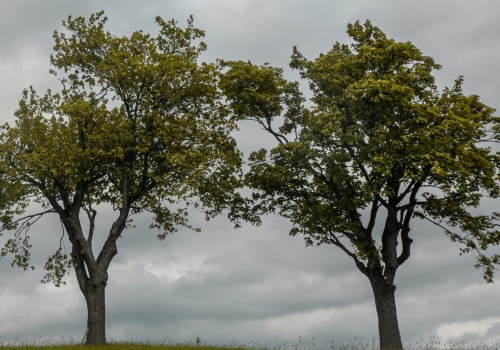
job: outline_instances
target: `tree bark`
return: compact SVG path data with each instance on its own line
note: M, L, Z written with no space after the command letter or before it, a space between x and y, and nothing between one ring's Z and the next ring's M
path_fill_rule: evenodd
M102 345L106 344L105 320L105 290L108 279L108 269L111 261L118 251L116 241L125 227L127 216L128 218L128 207L123 207L120 211L120 215L114 223L97 259L95 258L92 247L93 229L95 215L90 217L90 230L87 237L83 233L78 215L74 214L68 216L64 216L65 213L60 214L72 245L72 251L71 256L79 287L85 299L87 308L87 327L84 340L87 345ZM72 212L77 213L80 211L75 209Z
M106 344L105 323L105 284L95 285L88 284L84 293L87 306L87 327L85 341L86 345L101 345Z
M373 276L369 278L374 296L378 322L380 346L380 350L403 350L397 315L395 296L396 287L392 284L386 282L382 276Z
M72 231L69 236L73 245L71 254L74 268L80 290L85 298L87 309L87 327L85 333L84 342L88 345L106 345L105 322L105 290L108 279L107 269L110 262L102 263L98 263L94 258L93 253L87 240L78 240L74 238L78 236L77 231ZM109 260L117 253L116 245L108 244L103 249L107 248L108 252Z

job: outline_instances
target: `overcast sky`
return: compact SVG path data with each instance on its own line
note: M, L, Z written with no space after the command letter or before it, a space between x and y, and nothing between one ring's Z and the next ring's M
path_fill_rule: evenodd
M180 231L160 243L147 228L149 218L141 217L119 242L119 254L112 263L107 291L107 333L110 340L163 341L193 341L198 335L204 342L273 345L297 342L300 337L305 344L339 343L361 338L368 342L377 337L375 306L368 281L342 253L333 247L305 248L301 237L288 237L288 222L268 216L260 228L245 226L237 231L223 218L206 223L194 214L193 221L203 227L202 233ZM108 30L117 35L129 34L137 29L156 34L155 16L178 20L182 27L190 14L194 15L196 26L205 30L208 49L205 59L240 59L286 67L294 45L309 59L327 51L336 41L347 42L345 31L348 22L369 19L389 36L401 41L410 41L444 67L437 75L439 86L451 85L458 75L465 76L464 92L479 94L484 102L500 111L500 2L496 0L219 0L148 0L80 1L58 0L17 0L0 2L0 123L11 121L23 88L33 85L39 92L58 83L48 73L53 33L67 16L87 16L104 8L108 19ZM414 241L412 257L398 272L396 293L401 332L406 342L423 340L424 345L433 336L444 341L461 339L486 342L500 342L500 283L486 285L471 256L459 256L457 248L436 229L415 221L412 227ZM41 284L43 259L58 245L60 226L56 218L48 218L32 230L34 272L26 272L11 268L8 260L0 260L0 341L20 339L33 340L44 338L81 340L85 329L86 311L83 297L77 287L74 274L68 276L66 286L59 288ZM256 148L269 137L257 128L245 124L238 137L242 149ZM102 231L107 231L106 222L102 218ZM294 72L286 74L295 79Z

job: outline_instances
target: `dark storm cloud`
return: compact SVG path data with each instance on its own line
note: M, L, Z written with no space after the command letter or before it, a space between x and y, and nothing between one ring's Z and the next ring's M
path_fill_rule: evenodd
M250 339L248 333L238 335L237 325L248 323L259 325L260 333L264 332L266 323L292 315L305 314L331 308L355 305L361 301L371 300L367 289L359 288L361 277L346 272L344 267L351 266L351 261L338 261L338 270L331 267L332 257L328 247L305 250L301 239L288 241L285 230L279 232L278 226L268 225L268 232L259 230L243 232L231 232L230 228L213 232L210 228L196 237L189 234L171 235L172 240L162 247L163 242L153 250L163 250L163 255L158 251L152 255L157 257L153 266L145 262L127 263L127 259L109 275L114 276L136 276L138 280L122 280L111 282L110 289L119 291L109 306L109 318L119 320L122 328L128 325L123 321L132 317L136 322L143 315L141 324L167 330L166 337L171 338L182 333L186 324L196 324L200 319L212 325L194 331L205 338L213 336L214 332L224 333L223 339L240 338ZM158 289L144 290L143 285L159 285ZM138 303L123 302L134 298ZM129 322L128 327L133 329L133 324ZM257 330L254 325L251 334ZM272 235L269 231L278 232Z

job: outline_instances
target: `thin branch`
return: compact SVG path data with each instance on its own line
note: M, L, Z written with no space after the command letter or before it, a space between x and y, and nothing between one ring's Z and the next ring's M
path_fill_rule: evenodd
M0 228L0 232L12 230L18 227L15 232L17 234L27 228L34 223L36 223L43 215L51 213L57 213L55 209L52 209L38 213L24 216L7 224L5 224ZM20 227L17 226L20 224Z
M97 214L96 210L92 208L91 204L89 202L88 206L84 205L83 204L82 208L85 212L88 218L89 222L88 238L87 240L90 246L92 246L93 234L94 234L95 226L95 219Z
M263 128L263 129L267 131L274 136L279 143L282 144L288 143L288 139L283 135L275 131L272 127L271 122L271 118L266 115L266 122L263 121L262 118L256 117L251 117L250 120L253 120L259 123Z
M413 188L413 187L415 184L415 180L412 179L408 185L409 186L406 186L405 190L401 192L402 193L397 196L396 200L398 203L403 200L403 198L407 195L412 192Z
M411 208L413 208L419 205L422 205L426 203L426 201L416 201L412 203L408 203L398 207L398 210L402 211L402 212L407 210Z
M379 202L378 195L374 200L372 204L372 207L370 211L370 216L369 221L367 225L366 230L368 232L372 232L375 225L376 220L378 212L378 208L379 209L381 204Z
M329 238L329 242L334 245L338 247L354 260L355 264L362 273L366 275L367 271L367 269L363 262L359 260L358 256L353 252L348 249L339 239L340 238L334 235L336 234L331 233Z

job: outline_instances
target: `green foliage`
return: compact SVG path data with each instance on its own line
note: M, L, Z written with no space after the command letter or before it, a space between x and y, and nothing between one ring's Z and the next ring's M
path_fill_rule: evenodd
M250 119L259 123L262 127L273 135L280 143L287 142L285 134L296 132L297 116L303 111L302 104L304 100L301 94L297 83L286 81L282 76L284 70L265 64L259 67L248 62L236 61L221 61L219 65L227 70L221 79L220 86L226 96L230 107L233 113L233 118L237 120ZM275 117L281 115L284 110L286 104L285 121L278 130L273 130L272 122Z
M176 230L178 225L190 226L187 220L187 205L201 207L209 218L218 214L236 199L235 189L239 187L241 157L231 133L236 127L228 118L217 87L218 70L216 65L198 62L207 46L202 42L203 32L193 26L193 19L189 18L186 29L178 27L176 22L155 18L160 31L156 37L137 31L126 37L117 37L104 30L106 19L102 11L86 19L69 17L63 24L66 30L54 33L54 52L51 57L52 73L61 81L62 89L57 92L49 91L39 96L33 88L25 90L17 111L14 125L2 127L0 150L0 188L2 199L0 214L4 230L12 230L18 234L42 214L55 213L59 216L73 247L71 256L58 249L48 260L45 266L49 273L45 280L59 284L68 268L70 258L76 266L84 261L91 275L100 263L105 269L116 250L113 246L134 213L149 212L153 214L152 227L156 229L160 238ZM109 204L117 214L102 252L97 258L91 250L98 204ZM2 252L13 253L15 263L24 267L28 254L17 248L18 241L10 241ZM39 204L43 211L38 215L26 215L27 208L33 208L33 204ZM89 229L85 234L80 220L87 220Z
M410 222L415 218L422 218L440 226L451 239L461 244L461 252L477 254L478 265L485 268L485 279L491 282L498 255L487 255L488 247L500 243L496 214L484 214L478 209L484 197L499 197L498 158L485 142L496 137L491 126L497 126L499 119L493 116L494 110L481 102L477 96L465 96L462 91L463 78L458 78L453 86L441 92L436 89L433 72L441 67L409 42L395 42L368 21L349 25L347 32L353 41L350 45L336 43L331 50L313 60L307 60L295 47L290 66L299 71L302 78L308 80L313 97L309 108L304 107L299 93L293 89L298 84L285 81L279 68L239 62L228 64L229 69L221 84L237 118L256 120L280 142L274 149L255 152L250 158L250 170L246 176L246 184L253 189L254 212L276 212L293 223L291 235L303 234L307 244L334 244L355 260L357 267L366 275L392 284L397 268L410 257ZM273 126L282 122L282 129Z

